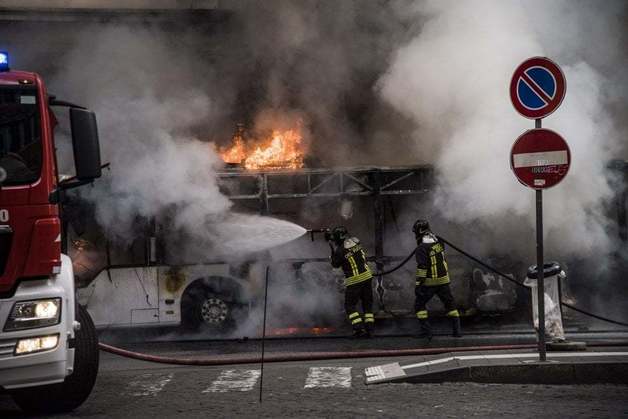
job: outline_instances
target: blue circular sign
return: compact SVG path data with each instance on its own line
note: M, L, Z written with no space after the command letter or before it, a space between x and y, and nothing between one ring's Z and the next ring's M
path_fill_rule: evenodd
M551 113L561 104L565 91L565 79L559 67L549 59L542 57L535 57L527 60L519 66L513 75L511 82L510 91L511 99L515 108L519 113L528 118L535 119L543 118Z

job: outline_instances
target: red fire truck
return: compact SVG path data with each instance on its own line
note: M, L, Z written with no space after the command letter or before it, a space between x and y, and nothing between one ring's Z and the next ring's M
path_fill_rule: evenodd
M11 394L18 405L27 411L44 412L68 411L80 405L92 391L98 368L98 345L93 323L86 311L77 304L71 259L62 253L62 229L60 203L64 191L91 182L101 175L100 155L95 115L91 111L48 95L43 80L35 73L9 70L9 54L0 51L0 387ZM57 121L50 106L69 107L76 175L66 180L59 181L53 133Z

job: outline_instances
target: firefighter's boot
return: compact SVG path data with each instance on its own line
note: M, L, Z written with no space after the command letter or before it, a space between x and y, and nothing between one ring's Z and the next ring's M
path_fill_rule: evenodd
M348 316L349 320L352 324L353 330L352 338L360 338L365 337L366 333L364 328L364 324L359 312L355 311Z
M418 338L424 338L428 340L428 343L432 338L432 329L430 324L427 319L419 319L419 328L420 326L419 333L415 336Z
M365 328L361 325L357 326L354 326L353 331L352 338L355 339L366 338L370 337L370 336Z
M458 317L453 317L451 318L452 326L452 336L455 337L462 337L461 327L460 318Z
M364 318L365 316L365 330L366 336L364 336L369 338L373 336L374 330L374 315L371 313L365 313Z

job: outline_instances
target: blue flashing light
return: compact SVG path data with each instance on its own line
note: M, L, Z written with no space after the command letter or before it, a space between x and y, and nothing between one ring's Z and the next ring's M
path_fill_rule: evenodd
M0 51L0 71L8 71L9 69L9 54L6 52Z

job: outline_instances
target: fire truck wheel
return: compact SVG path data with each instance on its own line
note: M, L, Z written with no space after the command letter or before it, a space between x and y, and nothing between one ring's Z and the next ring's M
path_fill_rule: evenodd
M98 340L94 325L86 309L79 306L77 318L81 325L80 329L75 334L75 350L74 371L62 383L14 390L12 395L17 405L25 411L31 413L47 413L68 412L80 406L87 398L91 392L95 382L98 370L99 358Z

